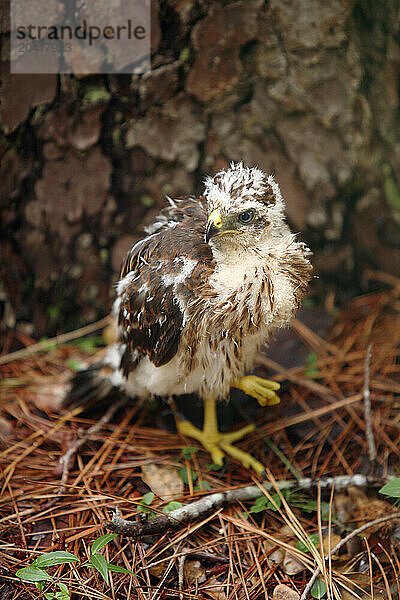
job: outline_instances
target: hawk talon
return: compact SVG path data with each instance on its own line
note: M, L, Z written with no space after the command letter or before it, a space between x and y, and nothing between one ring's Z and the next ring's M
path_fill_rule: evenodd
M280 401L279 396L274 392L280 389L280 384L276 382L253 375L249 375L241 377L233 382L231 386L239 389L246 393L246 394L255 398L261 406L272 406L278 404Z
M223 465L224 456L227 454L238 460L246 468L252 468L260 477L265 471L265 467L251 455L238 448L233 446L233 442L240 440L255 429L255 425L248 425L238 430L227 433L222 433L218 431L216 414L216 408L215 399L209 398L204 401L205 410L203 430L198 429L189 420L180 421L177 417L176 422L178 431L183 435L193 438L200 442L206 450L210 453L213 464Z

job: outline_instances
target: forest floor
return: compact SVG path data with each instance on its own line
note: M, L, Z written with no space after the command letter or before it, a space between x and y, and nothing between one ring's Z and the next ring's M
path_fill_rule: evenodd
M32 341L18 333L10 333L0 360L0 598L11 600L37 598L66 600L70 598L161 600L165 598L235 600L320 598L349 600L353 598L400 598L400 513L395 501L400 495L398 474L400 463L400 282L394 281L388 290L356 298L339 312L324 339L299 320L291 328L307 349L302 365L288 368L261 354L258 371L282 383L281 405L267 409L235 397L230 405L221 408L223 418L238 423L246 419L256 424L256 430L237 445L268 465L266 485L231 457L219 472L199 444L176 433L169 407L158 400L144 406L117 396L104 407L60 409L60 391L66 377L92 356L102 338L76 336L42 344L40 353ZM160 525L159 531L136 537L115 536L105 526L116 508L143 533L151 520ZM236 490L229 504L227 494L217 497L211 507L201 504L191 520L177 522L178 510L213 494ZM4 356L16 342L27 347L20 354ZM304 478L311 478L311 490L305 489ZM241 488L253 485L247 497ZM385 494L378 492L386 483Z

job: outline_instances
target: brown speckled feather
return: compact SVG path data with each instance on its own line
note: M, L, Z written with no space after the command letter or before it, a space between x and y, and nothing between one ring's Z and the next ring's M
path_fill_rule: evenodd
M122 328L122 340L127 344L121 365L126 377L142 355L147 355L156 366L160 366L171 360L175 354L179 344L183 322L182 304L187 304L190 300L195 287L191 278L180 283L175 291L172 285L166 285L165 281L172 281L178 277L182 267L181 261L187 259L198 264L198 277L205 268L209 269L213 260L209 246L204 241L204 233L207 217L206 209L197 199L186 199L163 210L153 232L140 244L135 246L128 255L121 272L121 280L127 276L132 278L121 296L119 315L119 324Z

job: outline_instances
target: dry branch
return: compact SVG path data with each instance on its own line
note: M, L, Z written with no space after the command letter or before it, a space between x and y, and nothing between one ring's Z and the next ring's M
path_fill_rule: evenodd
M277 488L281 490L295 489L308 490L318 487L325 488L334 487L337 492L351 486L362 487L367 485L374 486L382 486L388 479L369 477L362 474L357 474L349 476L328 477L317 480L307 478L296 480L278 481L274 484L266 482L259 486L255 485L238 488L208 495L194 502L173 511L167 515L162 515L150 520L129 521L122 518L118 508L116 508L111 521L105 523L105 527L111 531L129 537L138 537L149 535L160 534L201 517L204 517L220 507L237 502L245 502L254 500L261 495L260 488L262 487L269 492Z

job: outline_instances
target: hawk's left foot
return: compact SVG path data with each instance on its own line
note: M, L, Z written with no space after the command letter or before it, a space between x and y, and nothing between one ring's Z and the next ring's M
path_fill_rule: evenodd
M244 467L253 469L259 475L264 475L265 467L251 455L232 445L234 441L238 441L254 430L255 425L249 425L238 430L228 433L223 433L219 432L217 423L215 399L209 398L204 401L204 421L203 430L198 429L188 420L183 421L176 418L176 423L178 431L184 435L198 440L210 454L214 464L222 466L223 464L224 455L227 454L233 457L243 464Z
M269 406L278 404L280 400L278 396L275 392L280 389L280 384L254 375L250 375L248 376L243 376L231 383L231 386L239 389L251 396L257 399L258 403L262 406Z

